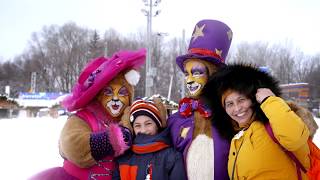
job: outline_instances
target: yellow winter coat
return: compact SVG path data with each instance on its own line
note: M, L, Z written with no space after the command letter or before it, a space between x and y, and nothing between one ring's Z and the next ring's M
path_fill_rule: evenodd
M230 148L228 163L228 171L230 179L232 179L232 172L234 166L234 179L237 180L272 180L298 180L297 176L295 164L283 151L278 144L277 144L271 139L262 123L258 121L254 121L247 130L239 132L232 140ZM280 97L269 97L261 106L261 108L268 118L269 120L275 136L282 145L287 149L293 152L307 170L310 166L310 161L308 156L309 152L309 148L307 142L309 135L309 131L307 127L303 122L289 107ZM306 175L301 171L303 180L308 179Z

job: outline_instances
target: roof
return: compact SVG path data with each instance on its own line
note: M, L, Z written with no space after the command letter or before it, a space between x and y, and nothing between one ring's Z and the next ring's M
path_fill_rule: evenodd
M167 98L159 94L155 94L150 97L145 97L141 99L145 99L152 100L154 98L159 98L161 99L163 104L166 105L167 108L170 109L174 109L178 108L178 104L176 102L168 100Z
M61 93L48 93L44 92L38 93L30 93L23 92L19 93L19 99L17 99L18 104L23 107L52 107L56 105L59 105L62 100L67 94Z
M18 107L18 104L14 99L7 97L7 95L0 94L0 109L14 109Z

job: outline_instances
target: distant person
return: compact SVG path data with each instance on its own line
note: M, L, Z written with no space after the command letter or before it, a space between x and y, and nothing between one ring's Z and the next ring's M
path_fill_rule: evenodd
M132 125L135 137L134 138L132 148L124 155L117 159L119 170L114 172L113 179L130 180L183 180L187 179L186 177L182 154L173 148L171 142L169 129L166 128L166 110L160 99L156 98L154 101L142 100L138 100L133 103L130 109L125 112L128 116L123 116L122 122L126 121Z
M112 179L112 175L115 168L114 158L124 153L131 145L131 134L130 130L119 124L125 108L131 104L133 97L133 87L138 81L140 77L136 69L144 63L146 51L142 49L137 51L121 51L116 53L110 58L100 57L89 62L79 75L79 79L74 86L71 95L64 99L62 103L67 110L73 113L68 119L61 132L59 143L60 154L64 159L63 167L57 167L42 172L31 178L33 180L104 180Z
M219 127L221 131L227 132L232 135L234 131L238 132L231 141L228 162L228 172L230 179L240 180L241 179L253 180L266 179L289 180L298 179L299 175L304 180L308 179L307 175L302 171L297 169L295 163L271 137L268 133L265 125L269 123L276 138L282 146L294 154L306 169L310 168L309 149L307 142L309 135L309 131L307 126L302 120L287 104L280 96L280 89L276 80L267 73L263 72L252 66L243 64L236 64L220 68L209 81L203 91L203 95L205 99L210 100L214 110L215 110L214 121L227 122L224 127Z

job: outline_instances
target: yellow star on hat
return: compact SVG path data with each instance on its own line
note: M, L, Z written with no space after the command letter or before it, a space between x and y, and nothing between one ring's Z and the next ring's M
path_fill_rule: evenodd
M215 48L215 52L221 59L222 54L222 50L219 50Z
M204 24L200 27L197 25L196 24L195 31L192 36L194 42L198 37L203 36L204 36L203 30L205 26L205 24Z

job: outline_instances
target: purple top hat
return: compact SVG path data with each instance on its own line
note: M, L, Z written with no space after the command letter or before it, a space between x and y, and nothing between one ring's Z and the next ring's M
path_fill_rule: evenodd
M187 54L180 56L176 57L176 62L182 71L184 70L183 65L185 60L190 59L201 59L212 63L218 66L225 64L225 59L228 53L231 43L233 34L231 29L227 25L222 22L215 20L200 20L196 25L191 38Z

